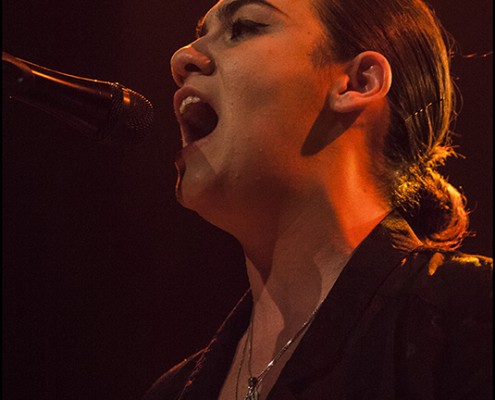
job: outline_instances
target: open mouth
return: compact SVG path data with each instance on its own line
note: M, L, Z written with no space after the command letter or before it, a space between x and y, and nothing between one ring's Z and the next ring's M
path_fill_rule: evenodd
M208 136L216 127L218 123L218 116L214 109L206 102L197 96L193 95L190 95L182 100L178 111L181 124L183 128L184 138L185 143L188 144Z

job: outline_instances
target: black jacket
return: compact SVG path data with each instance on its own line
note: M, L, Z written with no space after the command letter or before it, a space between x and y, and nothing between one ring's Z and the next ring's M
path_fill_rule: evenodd
M485 257L452 252L442 253L424 249L408 225L397 213L393 212L382 221L359 246L345 267L268 396L269 400L484 400L492 399L492 260ZM243 297L219 330L207 348L180 363L162 376L150 389L142 400L216 400L230 367L238 341L248 326L252 300L249 291Z

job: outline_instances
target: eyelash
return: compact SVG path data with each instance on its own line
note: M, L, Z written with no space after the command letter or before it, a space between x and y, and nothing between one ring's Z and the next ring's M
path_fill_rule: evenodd
M230 40L237 40L246 35L256 34L263 28L267 27L267 24L259 23L251 20L243 19L238 19L234 20L228 21L227 29L231 36Z
M262 28L269 26L268 24L259 23L251 20L239 18L235 20L230 20L226 22L225 28L227 32L230 32L231 40L238 40L242 36L248 34L255 34L259 32ZM204 27L203 23L198 23L196 30L196 40L206 35L206 31Z

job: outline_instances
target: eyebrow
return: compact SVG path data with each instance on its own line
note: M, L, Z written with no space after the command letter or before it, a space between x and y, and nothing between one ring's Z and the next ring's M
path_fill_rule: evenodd
M217 19L224 21L231 19L234 14L241 8L247 5L252 4L257 4L265 6L270 8L282 14L286 15L284 12L274 5L269 2L265 0L236 0L227 3L219 7L217 14ZM196 29L196 37L199 38L207 32L206 21L206 15L199 20Z

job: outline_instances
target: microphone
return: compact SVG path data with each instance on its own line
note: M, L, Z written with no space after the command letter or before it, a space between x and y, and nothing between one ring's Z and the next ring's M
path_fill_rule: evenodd
M111 142L127 144L136 144L141 141L152 126L153 114L153 107L149 100L138 93L115 82L108 82L71 75L43 67L21 59L2 51L3 77L3 94L39 109L63 121L80 132L100 142Z

